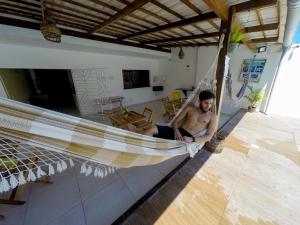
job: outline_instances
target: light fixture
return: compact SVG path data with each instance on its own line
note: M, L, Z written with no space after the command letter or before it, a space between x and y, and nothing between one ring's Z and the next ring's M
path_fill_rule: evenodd
M60 43L61 41L61 31L57 26L53 19L50 15L47 9L46 4L46 0L41 0L41 4L42 16L43 20L40 27L41 32L46 40L57 43Z
M183 50L181 46L180 45L180 50L178 55L179 59L183 59L185 55Z

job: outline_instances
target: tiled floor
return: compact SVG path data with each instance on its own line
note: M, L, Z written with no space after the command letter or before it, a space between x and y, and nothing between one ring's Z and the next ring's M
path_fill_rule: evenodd
M180 225L211 225L215 224L222 225L232 224L241 225L259 224L268 225L274 224L299 225L300 221L299 213L300 207L300 153L297 147L299 140L300 120L265 115L257 113L248 114L241 121L226 140L224 151L220 154L213 154L206 152L189 161L177 174L152 197L136 210L124 224L129 225L141 224L146 225L150 224L161 225L165 224Z
M96 178L92 176L87 176L79 174L80 165L76 165L74 169L69 169L52 177L53 184L40 184L32 183L21 187L18 192L17 199L26 201L25 205L19 206L6 205L0 204L0 213L6 216L5 220L0 221L0 225L106 225L110 224L116 219L173 169L188 156L179 156L155 166L121 169L103 179ZM142 113L145 106L154 110L153 120L157 123L164 124L165 122L161 115L163 114L163 107L159 101L156 101L130 107L129 109ZM99 121L99 115L89 116L96 121ZM68 108L70 114L73 114Z

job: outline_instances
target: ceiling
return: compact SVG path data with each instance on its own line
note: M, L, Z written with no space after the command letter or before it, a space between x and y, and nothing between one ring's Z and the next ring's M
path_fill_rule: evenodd
M52 17L60 28L63 35L66 35L137 47L169 52L171 47L184 46L200 46L217 45L220 33L221 20L226 21L228 13L229 6L234 6L235 10L235 19L244 29L247 35L247 44L255 45L259 43L276 42L281 43L284 31L284 27L286 16L286 0L277 1L275 0L251 0L249 1L239 0L129 0L46 0L47 8ZM0 0L0 24L4 24L19 27L23 27L38 30L42 21L41 4L41 0Z

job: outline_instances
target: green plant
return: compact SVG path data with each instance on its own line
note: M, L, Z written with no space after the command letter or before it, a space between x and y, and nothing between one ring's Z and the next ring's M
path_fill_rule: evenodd
M246 36L245 34L237 24L235 24L232 29L231 31L230 42L233 43L239 43L243 40L244 40Z
M248 91L250 91L248 95L244 97L248 100L248 103L249 101L251 107L255 107L258 103L262 101L265 93L265 90L263 89L253 89L253 87L249 86L246 87L250 90Z
M128 115L129 111L127 108L123 108L122 111L124 115Z

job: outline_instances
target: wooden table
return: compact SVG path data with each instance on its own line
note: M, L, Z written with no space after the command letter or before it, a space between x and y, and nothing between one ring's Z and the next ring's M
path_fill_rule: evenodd
M114 115L110 117L111 120L113 125L120 128L128 129L128 125L138 122L139 122L145 119L145 116L134 111L130 111L127 115L122 114Z

